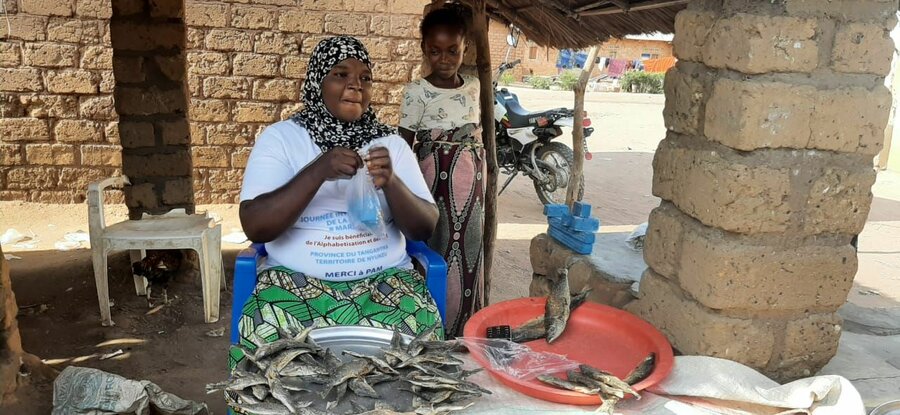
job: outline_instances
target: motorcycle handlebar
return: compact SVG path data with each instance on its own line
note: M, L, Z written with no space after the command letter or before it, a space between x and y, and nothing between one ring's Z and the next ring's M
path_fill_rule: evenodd
M499 68L500 71L503 71L511 69L521 63L521 59L517 59L513 61L506 63L502 63Z

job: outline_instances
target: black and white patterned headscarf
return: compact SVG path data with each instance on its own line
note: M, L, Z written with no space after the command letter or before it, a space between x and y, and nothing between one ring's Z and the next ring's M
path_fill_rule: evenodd
M303 86L303 97L304 109L292 116L291 120L306 128L312 139L324 153L335 147L345 147L356 151L372 140L397 133L395 129L378 121L371 105L361 118L353 122L344 122L331 114L324 103L321 86L325 77L334 66L347 59L355 58L371 67L371 62L366 49L360 41L352 37L342 36L324 39L315 47L309 61L306 80Z

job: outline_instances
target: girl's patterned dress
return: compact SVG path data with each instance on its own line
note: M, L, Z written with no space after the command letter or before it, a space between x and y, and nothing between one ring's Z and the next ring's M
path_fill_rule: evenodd
M463 86L455 89L436 88L424 79L408 84L405 91L400 126L416 133L415 151L424 177L439 208L440 216L438 225L429 241L429 246L444 256L448 264L448 292L445 327L447 336L462 336L463 327L470 316L484 305L483 251L484 175L483 151L479 118L479 84L476 78L463 75Z

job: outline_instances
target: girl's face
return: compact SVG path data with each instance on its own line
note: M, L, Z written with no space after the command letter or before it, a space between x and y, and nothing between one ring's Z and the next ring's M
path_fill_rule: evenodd
M432 29L423 41L422 45L423 53L428 60L432 69L432 73L443 79L451 79L456 77L458 71L462 64L465 50L465 36L457 30L446 26L439 26Z
M325 106L332 115L344 122L352 122L360 119L369 107L372 93L372 73L368 66L359 60L351 58L340 62L331 69L322 82L322 93Z

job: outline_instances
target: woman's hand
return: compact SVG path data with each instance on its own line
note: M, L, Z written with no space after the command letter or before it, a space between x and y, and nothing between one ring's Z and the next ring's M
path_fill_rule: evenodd
M392 164L389 152L385 147L375 147L369 151L365 159L366 165L374 184L377 189L381 189L390 185L394 177L392 168Z
M325 153L316 160L315 165L317 175L324 181L329 181L349 178L355 175L358 169L362 164L361 158L357 152L343 147L335 147Z

